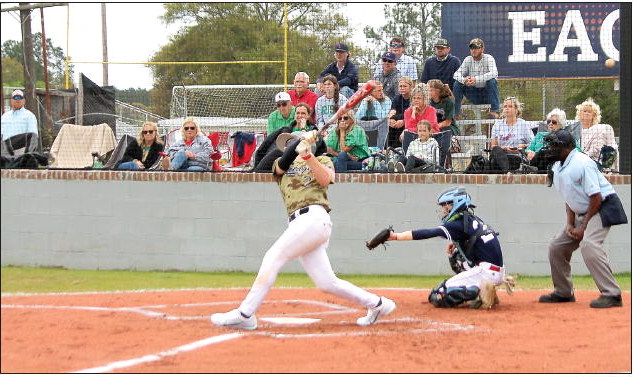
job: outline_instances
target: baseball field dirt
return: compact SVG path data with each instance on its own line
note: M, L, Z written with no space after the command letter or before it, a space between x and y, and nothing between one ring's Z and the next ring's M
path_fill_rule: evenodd
M399 305L394 312L370 327L358 327L354 321L366 311L349 302L313 289L273 289L258 313L259 329L248 332L214 327L209 320L211 313L233 309L246 294L246 289L218 289L75 294L4 295L1 300L1 367L3 373L37 372L194 373L206 372L217 373L284 373L385 373L389 372L442 373L632 373L631 293L623 293L623 308L591 309L588 303L599 295L596 291L576 291L577 303L539 304L537 298L548 291L517 291L512 297L499 290L500 304L489 311L465 308L449 309L435 308L427 302L428 289L371 289L371 291L391 298Z

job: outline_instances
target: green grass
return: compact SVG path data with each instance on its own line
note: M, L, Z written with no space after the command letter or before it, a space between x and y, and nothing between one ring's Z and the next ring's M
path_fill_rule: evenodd
M1 267L1 293L33 293L78 292L157 289L250 287L255 277L255 273L233 272L191 272L169 271L130 271L108 270L104 271L82 270L71 270L56 268ZM432 288L449 276L383 275L346 275L342 274L338 276L362 287ZM278 276L276 287L311 288L315 286L305 273L285 273ZM518 289L549 289L553 287L549 276L539 277L519 275L518 280ZM583 290L595 290L596 286L590 276L573 276L576 289ZM617 281L624 291L631 291L631 273L616 274Z

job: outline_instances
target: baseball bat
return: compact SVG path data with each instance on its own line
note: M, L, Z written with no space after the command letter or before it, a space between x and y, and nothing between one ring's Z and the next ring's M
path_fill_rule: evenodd
M376 88L375 84L371 82L367 82L351 96L343 107L339 108L337 112L325 123L322 129L326 128L330 124L336 123L337 119L341 116L348 110L353 108L362 100L366 97Z

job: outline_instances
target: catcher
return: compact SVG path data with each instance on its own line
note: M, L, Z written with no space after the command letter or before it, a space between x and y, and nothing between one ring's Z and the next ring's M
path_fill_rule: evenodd
M443 237L452 242L447 248L450 264L456 275L443 281L432 290L428 298L429 302L437 307L455 307L467 302L471 308L489 309L499 302L496 292L496 286L504 284L511 295L515 280L511 277L506 277L501 248L496 232L473 213L470 209L475 208L464 187L453 187L442 192L437 198L442 225L436 228L420 229L398 233L389 228L384 229L365 245L371 249L389 240L404 241L426 239L434 237Z

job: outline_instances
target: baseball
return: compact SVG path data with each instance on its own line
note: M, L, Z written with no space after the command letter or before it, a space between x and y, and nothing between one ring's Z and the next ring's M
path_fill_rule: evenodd
M610 58L605 61L605 65L607 68L611 68L615 66L616 65L616 61L615 60Z

